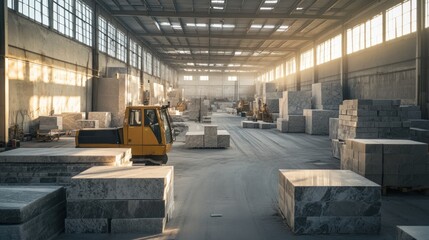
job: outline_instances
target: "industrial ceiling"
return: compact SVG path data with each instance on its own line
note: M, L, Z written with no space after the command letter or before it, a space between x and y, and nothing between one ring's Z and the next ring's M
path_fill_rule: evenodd
M99 2L120 22L130 30L148 46L166 63L178 70L193 69L216 69L222 71L233 69L245 71L260 71L285 58L333 28L339 26L358 13L367 8L386 1L362 0L218 0L105 0Z

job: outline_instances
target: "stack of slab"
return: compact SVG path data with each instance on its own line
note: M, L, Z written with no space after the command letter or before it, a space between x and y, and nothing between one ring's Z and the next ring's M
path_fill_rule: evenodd
M61 112L62 121L64 130L69 131L75 130L80 128L80 126L77 121L85 119L85 113L83 112L63 112L62 114Z
M174 210L174 170L172 166L140 167L93 167L72 178L71 184L67 191L67 217L65 221L65 233L140 233L157 234L163 232L167 221L171 218Z
M351 171L343 170L285 170L279 169L279 208L287 223L291 229L295 234L374 234L379 232L381 225L381 192L380 186Z
M305 123L305 132L309 134L316 135L329 135L329 118L337 118L339 106L343 100L342 91L342 87L340 83L336 82L327 82L323 83L318 83L312 84L312 109L304 109Z
M63 128L62 117L60 116L39 116L39 129L42 130L48 130L55 129L62 130Z
M22 148L0 153L0 183L8 183L53 184L68 185L72 177L93 166L131 166L131 149L127 148L64 148L60 150L53 148Z
M97 120L78 120L77 123L79 127L79 129L92 128L99 128L99 121Z
M203 125L205 131L186 132L185 147L190 148L225 148L230 147L230 134L225 130L218 130L216 125Z
M188 102L187 103L187 110L185 111L187 116L189 117L189 120L197 121L202 119L203 116L207 116L209 111L208 112L209 105L206 104L204 99L197 98L193 98Z
M264 83L263 86L263 96L262 100L267 106L268 110L272 115L272 116L274 123L279 117L279 99L282 98L283 93L281 92L277 92L276 85L275 83Z
M419 119L414 119L410 120L410 139L416 141L423 142L429 144L429 120Z
M98 122L98 127L101 128L109 128L111 125L111 113L109 112L89 112L88 116L88 120L97 120Z
M301 133L305 132L305 118L303 115L303 110L311 107L311 91L283 91L283 97L279 100L280 110L280 117L277 121L277 129L282 132L290 132Z
M405 187L409 188L424 187L429 187L429 172L428 149L427 144L410 140L382 139L353 139L351 140L346 140L346 144L344 145L341 160L341 169L351 170L385 187Z
M429 226L397 226L397 240L424 240L428 239L429 233Z
M65 188L57 186L0 186L0 239L33 239L37 240L52 239L63 231L64 227L64 223L66 202Z

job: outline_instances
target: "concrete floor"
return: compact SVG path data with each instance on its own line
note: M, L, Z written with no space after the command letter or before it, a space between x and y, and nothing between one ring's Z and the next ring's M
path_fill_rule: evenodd
M283 239L396 239L396 225L429 225L429 196L414 192L408 193L391 192L382 199L382 228L379 235L297 236L293 235L279 215L277 209L278 169L339 169L339 160L331 157L330 142L327 136L313 136L305 134L284 134L275 130L243 129L239 126L242 118L225 114L214 114L212 124L217 124L219 129L229 130L231 137L231 149L186 149L183 142L176 142L170 155L168 165L175 166L175 216L167 225L164 235L148 236L133 234L112 235L98 234L68 235L63 233L57 239L169 239L199 240L204 239L239 239L254 240L265 239L270 240ZM47 146L73 147L73 139L62 138L58 143L36 143L37 147ZM29 146L36 147L34 144L23 143L23 147ZM190 130L199 127L195 124L191 124ZM220 214L222 217L211 217L211 214Z

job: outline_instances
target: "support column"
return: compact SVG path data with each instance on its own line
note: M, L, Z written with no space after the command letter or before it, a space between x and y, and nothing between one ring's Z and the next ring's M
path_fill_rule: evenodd
M342 38L342 53L340 71L340 80L342 88L343 98L344 99L349 99L348 84L348 69L347 50L347 31L345 27L343 25Z
M420 107L422 114L422 118L427 119L428 117L428 97L427 93L428 89L427 77L428 77L426 66L427 66L427 55L428 47L426 34L425 27L425 0L417 0L417 20L416 43L416 94L416 104Z
M300 57L301 53L300 51L296 51L295 54L296 71L295 75L296 85L297 91L301 91L301 78L300 61Z
M8 50L8 12L7 1L3 1L0 5L0 144L5 143L9 140L8 132L9 122L9 83L7 66L8 62L7 60Z
M319 82L318 75L317 58L317 48L316 41L313 41L313 83L317 83Z
M98 90L99 68L99 47L98 49L99 43L98 19L99 13L99 7L97 2L94 2L93 6L92 4L93 10L93 15L92 20L93 18L92 31L92 77L90 81L87 81L93 83L88 85L87 87L91 87L91 89L87 92L91 92L91 98L87 98L89 99L91 100L91 104L87 104L87 108L86 111L95 111L97 107Z

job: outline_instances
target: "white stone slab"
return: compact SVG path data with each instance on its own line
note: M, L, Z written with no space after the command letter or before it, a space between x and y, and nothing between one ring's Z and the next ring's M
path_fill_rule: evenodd
M109 112L89 112L88 116L88 120L98 120L100 129L101 128L109 128L111 124L111 113Z
M77 113L71 112L62 112L61 115L63 119L63 129L66 130L72 130L79 129L80 126L77 121L85 119L85 113L83 112L75 112Z
M217 125L203 125L204 131L204 147L207 148L216 148L217 146Z

